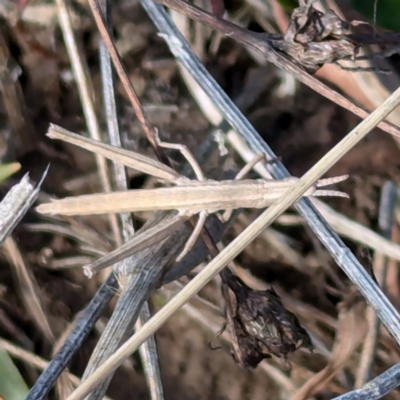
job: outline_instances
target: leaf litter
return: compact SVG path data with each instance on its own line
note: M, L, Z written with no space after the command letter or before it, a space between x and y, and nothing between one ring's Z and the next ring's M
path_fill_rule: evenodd
M246 365L253 367L263 359L272 356L289 358L293 370L297 369L301 356L293 353L301 347L311 349L309 330L313 335L317 334L330 349L333 342L331 358L334 365L330 364L322 375L315 375L314 383L307 387L306 396L321 390L322 382L334 392L344 382L334 378L351 358L353 365L360 338L352 336L350 327L360 327L358 316L362 315L361 299L349 305L341 306L340 301L344 296L332 288L333 285L321 266L323 260L314 249L308 236L301 227L283 228L285 236L291 239L295 238L299 249L306 255L306 261L316 269L315 275L301 277L308 280L316 294L322 278L322 286L319 294L313 295L306 290L307 285L302 284L290 266L278 260L269 258L267 252L257 250L257 265L253 265L251 249L238 260L270 283L279 282L286 292L312 305L316 298L321 301L321 308L327 315L339 318L337 326L321 329L310 313L308 322L300 323L294 310L288 311L273 289L255 290L236 278L229 281L229 287L235 293L236 303L234 322L239 342L245 350ZM355 56L358 44L347 39L348 24L332 15L322 15L312 7L308 7L308 19L303 20L303 14L297 16L286 36L287 41L292 44L286 50L299 53L299 44L306 50L300 58L300 63L310 72L320 67L325 61ZM174 99L185 106L181 115L172 115L162 130L177 138L169 141L182 141L187 138L188 144L194 148L201 139L198 134L199 130L188 123L187 119L193 115L194 120L201 121L201 117L189 97L175 79L168 82L171 90L183 92L182 100ZM75 130L82 129L82 122L76 117L77 111L74 102L76 95L74 88L64 81L66 86L65 97L61 98L58 90L48 93L48 97L42 107L49 122L56 122ZM56 167L51 168L52 178L45 183L47 192L61 193L66 190L59 183L67 183L69 177L75 177L86 171L87 165L93 167L93 161L79 155L70 147L63 147L62 152L75 161L72 165L65 159L57 161ZM40 248L49 247L57 249L56 256L64 256L82 252L79 247L80 242L74 243L61 237L43 235L40 239ZM28 245L23 240L22 247L35 272L41 277L39 284L52 280L52 273L43 270L37 261L37 250ZM282 120L282 113L297 113L294 104L287 108L276 105L275 110L268 102L274 103L275 99L265 97L264 101L257 104L251 113L261 112L267 105L275 121ZM357 198L354 205L345 211L350 215L362 215L363 222L372 226L378 209L357 209ZM150 86L157 83L157 75L139 68L150 83L146 83L143 94L145 101L156 103L159 102ZM353 174L360 172L359 181L351 184L359 187L368 183L370 176L364 172L371 161L367 159L362 160L362 147L360 147L360 163L354 166ZM55 162L54 157L59 148L52 148L42 135L42 143L37 143L37 154L49 161ZM299 174L307 161L294 160L302 145L300 138L295 148L286 148L284 157L297 166ZM376 175L371 187L376 192L384 179L399 177L395 164L391 169ZM190 386L190 379L185 372L176 370L175 375L167 373L168 378L180 386L182 391ZM72 271L60 273L66 285L90 285ZM169 57L153 30L154 37L150 57ZM328 57L314 63L309 61L310 51L318 48L328 49ZM370 139L372 143L380 142L380 154L390 154L394 151L389 141L379 142L375 135ZM72 296L63 298L63 293L58 293L70 311L78 309ZM168 324L161 333L161 346L168 331L175 335L179 327ZM132 65L140 65L132 60L139 61L148 55L146 49L130 56ZM23 168L35 167L35 157L27 152ZM319 116L321 99L315 94L313 116ZM221 73L233 73L232 68L223 64L223 58L217 55L217 60L221 61ZM91 181L84 181L78 192L95 189ZM117 10L117 23L128 23L128 19L121 10ZM90 219L88 223L101 233L102 227L101 222ZM27 102L32 101L32 97L39 85L35 82L37 88L28 87ZM383 345L378 356L383 363L387 355L387 348ZM116 398L123 398L124 389L117 390L116 385L112 390ZM308 358L310 364L301 366L314 373L317 366ZM138 139L138 127L133 124L129 126L130 133ZM191 340L182 332L181 339L186 346L191 346ZM330 140L337 134L329 126L325 128ZM333 143L329 141L315 151L322 153ZM336 108L344 121L353 118ZM350 161L343 160L337 169L346 169ZM143 382L135 381L134 387L141 387L142 395L145 391ZM35 34L35 30L28 24L26 36ZM219 387L216 394L227 393L229 388ZM88 42L87 54L95 57L93 49ZM127 392L130 385L117 374L116 380L127 385ZM322 17L331 24L328 30L327 24L318 25ZM203 377L193 371L191 377L200 381ZM124 110L123 119L130 120L129 110ZM34 129L40 132L44 122L38 122ZM224 380L223 371L215 375L217 379ZM55 121L47 116L59 114L59 120ZM250 68L251 62L246 56L241 56ZM231 374L239 376L243 372L234 370ZM12 287L9 279L5 279L5 286ZM43 150L47 145L52 149L53 153ZM347 343L348 347L343 347L343 341L352 338ZM132 16L136 10L133 6L129 10ZM164 347L162 352L168 356L168 348ZM208 391L204 386L204 393L198 393L199 398ZM91 25L90 36L94 35L95 31ZM302 88L298 92L311 95ZM24 52L35 51L31 48L25 48ZM380 159L380 165L385 166L384 160ZM304 384L307 374L303 375L302 382ZM40 92L36 92L36 99L40 98ZM341 40L346 40L346 47L342 44ZM36 105L37 119L40 114ZM217 296L209 287L212 292L211 298ZM78 31L78 35L84 35L83 31ZM315 46L315 42L321 42L320 46ZM13 321L18 326L18 318ZM58 177L54 171L57 166ZM266 270L260 274L261 267ZM54 101L48 100L54 95ZM40 344L40 340L36 340L36 345ZM337 48L338 42L343 47ZM311 116L307 116L303 119L308 120ZM245 387L245 382L238 378ZM48 352L42 356L49 357ZM203 127L207 124L202 120ZM93 60L91 66L96 66ZM197 355L201 357L201 350ZM334 265L328 267L335 269Z

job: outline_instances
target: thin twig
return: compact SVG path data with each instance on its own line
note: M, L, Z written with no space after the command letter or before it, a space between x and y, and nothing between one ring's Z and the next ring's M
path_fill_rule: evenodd
M21 253L17 244L11 235L4 243L4 250L11 266L17 288L19 289L21 299L29 316L47 342L53 346L55 342L55 338L53 330L50 325L45 306L41 300L39 288L38 284L31 270L27 265L24 258ZM65 371L58 379L56 388L59 397L64 398L73 391Z
M359 364L356 376L355 387L360 388L371 379L372 371L374 364L374 360L375 354L379 341L380 322L378 317L373 309L369 308L366 311L366 316L368 327L367 334L364 341ZM379 216L379 226L382 236L389 239L391 237L394 220L394 216L397 199L397 187L391 182L386 182L382 189ZM377 251L374 256L373 266L374 270L374 274L382 290L386 292L386 286L385 284L387 272L387 267L388 259Z
M380 399L400 385L400 363L398 363L374 379L363 386L362 388L354 390L338 397L337 397L332 400L376 400Z
M114 44L106 27L105 21L97 0L88 0L99 31L106 47L109 53L119 78L122 82L131 104L148 140L152 147L158 159L166 165L171 166L170 162L164 151L158 144L157 139L156 141L157 134L154 128L151 124L138 98L131 82Z
M98 121L95 113L93 101L93 92L91 83L87 73L88 69L80 53L73 31L67 3L68 0L57 0L59 23L63 34L64 40L77 86L87 127L90 137L101 142L101 135ZM112 189L107 164L104 158L96 155L95 158L99 173L100 180L102 187L105 192L110 192ZM120 245L119 230L117 219L114 214L109 214L109 220L114 239Z
M199 22L207 26L220 32L242 44L253 48L265 56L268 60L279 68L294 75L298 80L308 86L315 91L362 118L366 118L368 113L335 91L323 84L311 75L278 52L272 47L271 42L276 41L279 35L252 32L227 21L212 15L197 7L189 4L181 0L158 0L157 2L178 11ZM381 121L378 125L381 129L397 137L400 137L400 130L394 125ZM168 43L173 54L180 51L180 42ZM165 36L166 42L174 40L172 36ZM141 0L143 5L145 0Z

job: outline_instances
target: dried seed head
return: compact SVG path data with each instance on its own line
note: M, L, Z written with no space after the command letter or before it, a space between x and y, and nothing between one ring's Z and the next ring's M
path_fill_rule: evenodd
M265 347L261 346L258 340L251 336L244 330L239 318L238 317L234 317L233 321L236 335L239 347L240 354L236 354L238 353L232 349L231 353L235 361L241 365L246 368L255 368L263 359L268 358L272 358L268 351L266 351Z
M245 367L250 368L255 368L262 359L271 357L271 354L280 357L286 358L287 354L295 351L302 346L312 350L312 345L311 340L307 332L300 324L296 316L285 308L282 303L280 298L272 288L265 291L259 291L251 289L235 276L232 276L228 283L230 289L234 292L236 299L236 314L234 317L234 322L235 332L239 342L240 354L234 354L234 359Z

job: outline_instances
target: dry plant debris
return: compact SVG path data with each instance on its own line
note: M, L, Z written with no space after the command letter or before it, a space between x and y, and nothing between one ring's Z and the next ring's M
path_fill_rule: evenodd
M234 328L247 366L253 367L266 357L269 369L258 368L249 372L234 368L234 363L228 363L229 377L222 366L217 373L206 367L193 371L188 363L190 356L184 354L179 362L171 356L181 347L201 362L207 340L195 342L174 324L167 324L160 334L162 338L180 337L162 348L165 389L169 398L180 397L211 398L222 397L257 400L265 397L266 390L274 398L282 397L286 386L300 398L312 396L331 398L352 389L344 377L355 375L358 366L360 338L356 335L346 342L346 324L359 328L364 312L363 300L340 307L349 284L323 249L304 232L302 222L297 219L296 226L276 226L278 239L283 241L301 257L305 268L295 272L284 256L267 241L256 242L235 261L250 268L280 290L282 301L272 289L254 290L255 282L245 283L232 276L225 282L235 294L236 302L232 306ZM18 80L25 98L17 100L27 102L32 114L38 142L29 143L38 153L21 161L24 169L35 168L38 157L45 163L52 162L49 177L44 183L45 191L62 197L100 190L93 182L94 165L89 157L67 146L55 147L43 138L48 122L54 122L75 131L84 130L75 89L70 81L67 58L49 25L45 34L22 20L16 46L23 47L24 57L15 59L28 70L50 68L54 81L48 82L46 96L40 90L41 83L33 73L34 85ZM77 293L93 293L95 282L88 283L76 270L50 271L50 259L56 261L53 265L67 264L81 254L94 259L108 251L116 243L105 223L91 219L84 221L51 219L48 225L42 224L28 234L36 246L29 246L27 241L18 239L21 250L46 297L52 299L48 317L57 327L55 336L62 337L62 329L89 299ZM146 20L132 22L139 10L132 5L115 5L114 9L116 30L120 40L130 41L122 33L140 30L150 37L148 46L128 49L123 59L130 76L140 81L140 100L156 109L165 103L159 92L168 92L175 108L166 120L162 135L170 132L172 136L164 139L174 142L187 141L194 149L201 140L200 135L207 125L175 75L147 70L143 67L148 60L173 62L154 30ZM257 39L267 38L275 51L300 70L307 79L325 63L358 58L358 48L364 43L375 42L397 45L396 35L377 36L352 33L357 24L349 24L332 12L322 13L308 3L302 1L291 17L289 30L281 37L260 34ZM377 214L378 191L386 178L397 180L396 149L380 135L374 135L366 146L355 149L357 156L338 165L339 174L346 173L349 164L353 178L346 189L354 198L346 207L336 204L349 217L368 226L372 232ZM294 117L293 129L301 139L300 129L307 130L302 123L314 117L313 131L320 132L319 120L325 120L324 139L313 143L311 137L307 137L307 144L315 147L315 157L320 157L339 138L339 131L329 130L339 114L340 121L352 126L356 121L334 106L334 117L318 108L321 99L299 88L299 97L308 96L314 100L313 115L306 115L288 98L283 105L273 96L271 82L264 93L269 93L253 105L248 117L268 125L270 117L278 128L283 112ZM19 306L21 299L19 295L14 296L12 281L8 276L9 264L1 258L2 290L4 285L12 297L0 296L0 335L47 358L52 354L40 340L25 337L31 326L29 318ZM96 30L82 7L73 3L75 20L74 32L83 44L96 89L98 82L97 55L93 50L97 35ZM136 393L143 397L148 393L141 373L135 373L124 365L122 374L117 373L109 390L115 400ZM390 336L383 330L372 361L373 377L399 361L399 352ZM236 59L247 71L252 63L235 46L216 54L214 69L220 77L233 72ZM305 164L298 155L309 151L300 140L293 139L282 153L285 160L297 160L289 166L300 176ZM125 130L131 135L141 131L126 106L119 109ZM397 265L390 269L391 301L397 305L398 280ZM251 380L257 376L262 381L265 370L279 388L264 388L262 394L256 390L263 386ZM75 359L71 370L79 373L87 362L88 347ZM51 51L53 59L46 63L43 58L46 53L21 44L34 43L35 34L42 49ZM279 360L268 356L287 357L293 370L282 372ZM234 85L228 79L225 88L233 93L241 83L235 74ZM235 380L238 395L229 395L229 378ZM211 283L200 296L211 294L216 297L215 288ZM34 384L35 370L28 366L28 382ZM86 227L93 236L93 241L81 239ZM220 5L216 1L212 8L215 15L222 15ZM312 339L314 351L311 355L300 347L309 348ZM396 241L397 222L394 224L392 241ZM73 190L61 187L61 183L75 185ZM254 211L246 214L248 222L255 217ZM379 164L379 171L371 172L371 165ZM201 332L207 321L195 327ZM398 399L398 393L392 392L390 399ZM24 227L16 233L24 238ZM368 148L377 149L365 157ZM200 390L192 393L192 384ZM1 123L7 113L2 110ZM170 386L179 387L179 391L171 390ZM51 257L43 257L50 249ZM193 347L202 348L195 354ZM243 228L235 225L237 233ZM63 96L60 101L60 82ZM90 337L91 345L97 338ZM210 357L220 357L212 352Z
M296 316L284 307L280 298L272 288L264 291L254 290L249 287L235 275L231 275L228 281L228 286L234 293L236 300L236 308L234 318L234 326L239 344L239 349L233 349L233 355L236 361L241 363L245 367L250 368L254 368L265 358L269 358L273 355L286 358L288 354L293 352L302 346L312 350L312 345L311 340L307 332L300 324Z
M14 185L4 198L0 203L0 246L4 241L13 231L17 225L35 202L39 193L41 185L47 173L47 170L43 176L42 180L35 187L30 180L28 174L23 177L20 183Z
M311 70L318 70L322 64L337 61L340 54L341 45L345 47L344 52L347 58L353 58L354 54L350 57L347 48L350 42L354 42L359 36L345 36L346 40L341 44L342 39L336 39L336 44L320 42L309 42L303 47L300 42L300 55L293 50L293 45L292 41L286 42L284 36L278 34L256 33L210 14L199 8L183 1L177 0L158 0L159 3L167 6L233 39L241 44L252 48L263 55L267 60L286 72L293 75L297 79L319 93L362 118L367 117L368 113L335 91L329 88L311 75L301 66L304 61ZM395 136L400 138L400 130L395 126L382 121L378 125L381 129ZM307 18L301 22L307 27L308 12L304 16L304 12L311 9L311 4L302 2L300 4L309 4L305 7L299 7L301 16ZM384 38L388 44L398 43L398 34ZM374 35L366 36L361 36L366 43L373 43ZM295 23L289 39L298 32ZM307 56L307 46L315 47L316 52L311 51ZM326 32L317 27L316 32ZM326 46L327 54L321 53ZM338 19L339 23L348 24ZM341 27L337 32L343 32ZM361 38L357 43L362 44ZM170 44L174 49L174 42ZM316 22L311 20L311 25ZM314 62L311 56L315 57ZM330 27L327 32L331 31Z

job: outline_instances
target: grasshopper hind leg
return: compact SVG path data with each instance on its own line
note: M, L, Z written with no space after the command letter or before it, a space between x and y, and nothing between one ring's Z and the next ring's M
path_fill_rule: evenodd
M189 164L192 168L196 176L199 181L205 181L205 176L200 166L195 158L188 148L184 145L180 144L174 144L162 142L158 139L158 143L161 147L178 150L185 157ZM187 241L182 251L176 259L176 263L180 261L187 255L194 245L198 238L205 223L208 213L209 212L204 211L199 212L199 217L195 227L191 235Z
M177 150L181 152L181 153L186 159L189 164L192 168L195 174L197 179L200 181L204 181L205 177L203 171L202 171L200 166L194 156L187 147L187 146L180 144L175 144L163 142L158 138L158 143L160 147Z
M200 166L195 158L188 148L184 145L180 144L174 144L162 142L159 139L158 143L161 147L178 150L185 157L189 164L192 168L196 176L199 181L205 181L205 176ZM207 211L202 211L199 213L199 217L195 227L191 235L187 241L182 251L176 259L176 263L180 261L187 255L194 245L198 238L205 223L208 213Z
M196 176L199 181L205 181L205 176L200 166L195 158L188 148L184 145L180 144L174 144L162 142L158 139L158 144L162 147L172 149L179 150L186 159L192 168ZM195 227L191 235L187 241L182 251L176 259L176 263L180 261L187 255L194 245L198 238L205 223L208 213L207 211L202 211L199 213L199 217Z
M202 211L199 213L199 217L195 227L191 235L187 241L184 248L181 253L180 253L176 259L176 263L182 260L189 252L192 248L196 242L202 230L209 212L205 211Z

